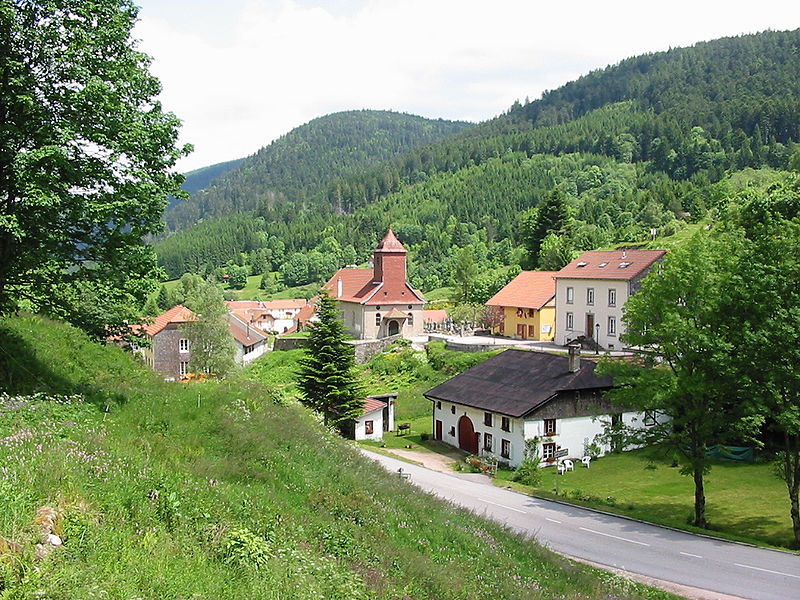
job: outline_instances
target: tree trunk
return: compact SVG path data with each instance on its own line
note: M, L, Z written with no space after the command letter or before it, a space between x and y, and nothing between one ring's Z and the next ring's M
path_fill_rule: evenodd
M705 505L704 484L703 463L692 462L693 476L695 488L695 517L693 525L703 528L707 528Z
M783 454L783 471L784 479L786 483L790 501L790 511L792 522L794 537L793 547L800 548L800 503L799 499L800 491L800 436L795 436L785 433L785 451Z

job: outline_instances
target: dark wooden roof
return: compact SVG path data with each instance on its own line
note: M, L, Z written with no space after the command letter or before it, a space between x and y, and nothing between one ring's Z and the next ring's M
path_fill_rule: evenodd
M568 357L537 352L509 349L429 390L424 395L432 400L441 400L514 417L521 417L536 409L562 391L607 389L613 386L612 378L594 375L596 363L583 357L578 372L570 372L568 368Z

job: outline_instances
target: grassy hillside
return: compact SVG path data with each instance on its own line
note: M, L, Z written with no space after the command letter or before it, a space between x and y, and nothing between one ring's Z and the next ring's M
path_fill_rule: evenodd
M0 320L1 387L11 395L0 396L0 595L4 600L28 598L284 598L288 599L431 598L667 598L665 594L574 565L497 525L423 495L362 457L354 447L324 430L312 416L298 407L277 404L269 387L243 380L192 385L164 384L119 349L99 347L73 329L35 316ZM35 546L43 532L57 533L64 544L38 559Z

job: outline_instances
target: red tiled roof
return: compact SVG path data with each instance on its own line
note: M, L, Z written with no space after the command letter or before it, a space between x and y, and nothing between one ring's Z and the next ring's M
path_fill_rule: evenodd
M281 300L257 301L226 301L225 304L231 310L264 309L268 311L273 310L300 309L308 302L304 299L279 299Z
M387 406L387 403L372 397L367 397L364 401L364 406L362 414L363 415L379 410L381 410Z
M485 303L489 306L528 308L539 310L549 302L555 295L555 271L523 271Z
M243 346L249 346L265 340L266 336L257 328L245 322L229 312L229 330L232 336Z
M391 228L389 228L383 239L376 248L375 251L390 252L401 252L405 253L407 252L405 248L395 235Z
M372 305L417 304L424 301L422 294L412 288L407 282L403 282L398 289L393 289L392 294L384 295L381 291L386 284L372 281L374 273L372 269L363 269L343 268L336 272L323 287L323 289L330 290L334 298L341 301ZM341 278L342 285L342 294L338 295L338 282Z
M558 278L601 279L630 280L637 276L649 268L666 254L666 250L615 250L611 251L589 251L584 253L560 270L554 277Z
M182 305L178 305L157 316L152 323L143 326L144 332L151 337L155 336L170 324L175 323L184 323L199 320L194 312Z
M423 321L433 323L442 323L448 318L448 314L446 310L436 309L438 310L423 310Z

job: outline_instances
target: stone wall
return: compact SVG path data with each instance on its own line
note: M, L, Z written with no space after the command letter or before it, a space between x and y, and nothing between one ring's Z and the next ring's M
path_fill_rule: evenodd
M285 337L287 338L275 337L273 350L277 351L284 350L292 350L301 348L305 346L307 339L298 337L293 338Z
M390 345L402 337L402 334L371 340L351 340L347 342L355 347L355 353L356 361L360 363L364 363L368 361L377 354L384 351Z

